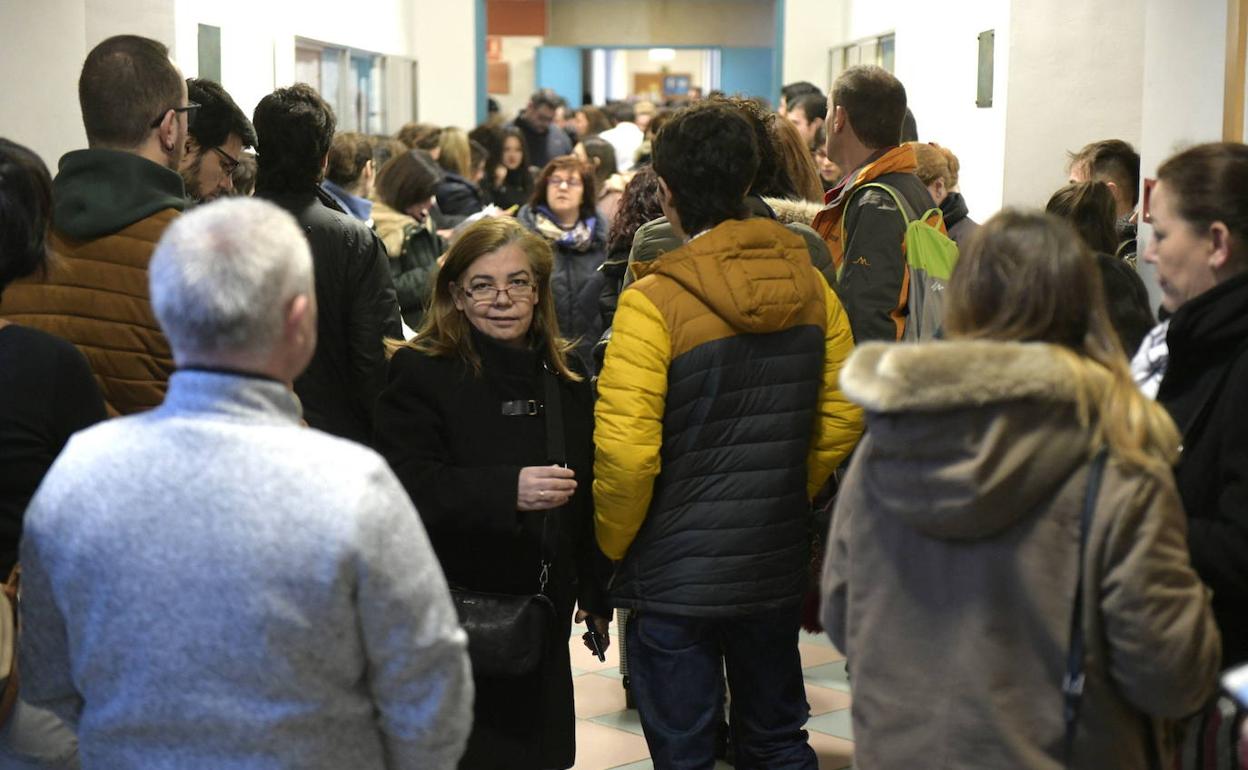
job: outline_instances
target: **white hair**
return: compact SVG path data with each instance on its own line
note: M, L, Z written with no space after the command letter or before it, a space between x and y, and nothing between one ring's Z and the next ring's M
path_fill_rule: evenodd
M253 198L232 198L203 205L176 219L160 239L148 268L152 308L178 360L204 354L269 354L281 336L289 301L301 294L313 295L313 270L308 242L294 218L276 205Z

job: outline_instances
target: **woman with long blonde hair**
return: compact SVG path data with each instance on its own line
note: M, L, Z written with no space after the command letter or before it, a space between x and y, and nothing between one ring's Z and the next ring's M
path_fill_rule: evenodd
M456 126L442 129L439 142L440 154L435 158L446 174L436 188L437 209L436 216L440 227L453 226L465 218L481 211L484 207L484 197L478 185L473 182L473 170L471 156L471 146L466 132Z
M574 609L579 604L578 622L587 616L605 638L609 615L592 528L593 405L589 384L569 353L571 345L559 337L551 288L552 254L548 243L510 218L488 218L468 227L448 252L436 278L422 326L414 340L396 347L390 362L389 383L377 402L376 447L388 460L419 511L450 586L479 592L518 595L546 594L555 609L548 647L534 671L512 677L482 673L474 659L476 695L473 730L461 768L565 768L573 764L575 726L568 640ZM561 422L566 457L550 457L547 433Z
M1199 708L1213 687L1221 648L1207 593L1188 561L1182 510L1169 466L1178 454L1178 434L1167 413L1137 391L1106 313L1096 260L1069 225L1045 214L1005 211L986 222L959 260L947 290L946 341L912 345L874 343L860 347L842 372L841 389L866 410L868 429L839 492L825 561L823 624L846 657L854 679L855 766L863 768L1167 768L1173 760L1171 722ZM1082 688L1063 688L1063 678L1076 670Z

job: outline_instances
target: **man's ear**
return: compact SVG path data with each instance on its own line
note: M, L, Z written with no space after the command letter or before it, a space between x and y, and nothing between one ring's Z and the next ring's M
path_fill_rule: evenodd
M830 130L837 133L844 131L849 122L847 112L843 106L837 105L834 108L832 123Z
M299 294L291 300L288 306L284 323L286 335L293 340L301 338L304 333L306 317L311 311L312 306L310 297L305 294Z
M178 133L178 113L172 109L167 111L156 128L161 143L161 147L165 152L172 153L176 149L176 145Z
M661 176L658 180L661 195L664 203L667 206L674 209L674 198L670 189L665 181Z

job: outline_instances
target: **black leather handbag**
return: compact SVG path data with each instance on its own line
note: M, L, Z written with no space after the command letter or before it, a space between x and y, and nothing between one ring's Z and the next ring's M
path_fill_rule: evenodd
M537 669L552 640L556 619L554 605L545 594L549 571L547 532L551 511L546 511L543 516L538 575L539 593L516 595L481 592L452 587L451 593L461 624L469 639L468 649L474 675L489 678L510 678L523 676ZM554 464L567 464L563 432L561 404L555 375L544 365L543 375L545 400L539 407L545 418L548 461ZM518 416L533 413L525 409L515 409L516 402L504 402L503 413Z

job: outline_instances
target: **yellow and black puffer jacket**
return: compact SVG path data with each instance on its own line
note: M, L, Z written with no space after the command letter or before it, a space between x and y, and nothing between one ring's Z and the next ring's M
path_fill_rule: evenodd
M615 605L703 617L724 617L763 611L798 601L807 586L811 527L809 500L853 447L862 431L862 413L838 389L838 372L854 346L849 324L838 299L812 264L804 239L774 221L759 218L723 223L639 270L644 275L622 293L599 385L595 424L595 497L597 539L606 556L621 562L611 589Z

